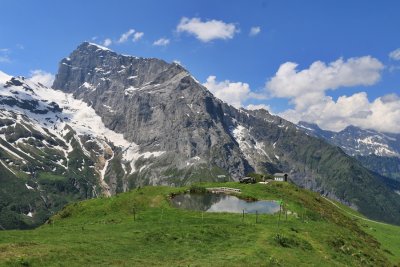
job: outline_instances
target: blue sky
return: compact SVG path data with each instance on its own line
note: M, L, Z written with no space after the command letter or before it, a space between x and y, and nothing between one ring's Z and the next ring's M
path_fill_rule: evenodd
M253 108L261 103L273 112L293 121L306 120L318 123L325 129L339 130L350 124L390 132L400 132L399 119L400 100L397 94L400 86L400 49L400 37L398 33L400 2L396 1L227 1L62 1L3 1L1 3L2 14L0 18L0 70L12 75L30 76L33 70L56 74L59 60L65 57L83 41L91 41L102 45L107 38L111 40L109 48L117 52L136 56L161 58L171 62L177 60L215 94L231 105ZM129 33L130 28L134 30L125 41L118 42L124 33ZM310 65L318 61L324 64L311 69ZM292 72L277 74L278 70L292 70ZM136 41L132 41L135 33L139 33ZM297 63L295 67L288 62Z

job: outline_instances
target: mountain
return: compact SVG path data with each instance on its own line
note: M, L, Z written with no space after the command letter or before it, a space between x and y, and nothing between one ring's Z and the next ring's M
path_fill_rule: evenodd
M4 228L25 228L43 223L49 216L69 202L82 199L96 197L108 192L108 185L103 181L104 175L104 170L112 157L115 144L120 144L123 138L106 128L94 111L83 102L75 99L70 95L47 88L40 84L36 84L22 77L12 77L0 72L0 181L1 185L0 194L0 225Z
M347 155L340 149L301 130L302 128L264 110L249 111L235 108L216 98L180 65L160 60L121 55L101 46L85 42L60 62L59 69L52 89L20 77L1 76L0 110L2 117L0 152L2 156L0 169L5 175L2 182L0 210L12 214L15 222L20 222L27 226L40 222L68 202L103 195L112 195L146 185L184 185L196 182L237 180L250 172L266 173L288 172L290 180L297 185L311 189L348 205L373 218L400 224L400 196L396 194L397 184L390 184L382 177L362 167L358 161ZM8 216L0 216L0 225L7 229L17 224L10 222Z
M400 134L384 133L367 129L363 129L353 126L347 126L344 130L337 132L323 130L316 124L304 122L299 122L298 126L304 130L309 134L324 139L330 143L343 149L347 154L356 158L367 168L384 176L400 181Z
M400 135L398 134L384 133L373 130L366 129L366 130L351 125L338 132L323 130L316 124L301 121L297 124L308 133L318 137L321 137L327 140L331 143L340 147L348 154L352 156L363 156L374 155L384 157L400 157Z

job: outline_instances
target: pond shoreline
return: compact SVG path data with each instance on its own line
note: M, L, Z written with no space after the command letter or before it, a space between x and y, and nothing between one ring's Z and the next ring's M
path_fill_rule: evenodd
M272 214L279 211L279 203L274 200L258 200L241 198L239 192L225 191L215 193L215 190L206 190L202 192L188 192L171 196L170 200L172 205L176 208L209 212L217 212L240 213L244 212L249 213Z

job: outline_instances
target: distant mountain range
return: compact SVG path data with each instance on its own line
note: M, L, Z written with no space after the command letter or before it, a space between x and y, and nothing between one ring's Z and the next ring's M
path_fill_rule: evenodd
M121 55L101 46L85 42L60 62L59 69L52 89L32 82L22 77L13 77L0 73L0 225L4 228L25 228L42 223L50 215L71 201L105 195L111 195L144 185L186 185L194 182L236 180L252 172L264 173L287 172L291 181L297 185L311 189L346 204L375 219L400 224L400 205L399 184L366 169L356 160L312 130L304 131L305 125L298 126L262 110L251 111L232 107L216 98L180 65L175 63L170 64L162 60ZM399 153L393 148L374 147L383 153Z
M359 160L365 167L384 176L400 181L400 134L383 133L373 130L366 130L353 126L349 126L339 132L323 130L316 124L304 122L299 122L298 126L300 127L309 134L316 137L325 139L326 141L343 149L347 154L352 156Z

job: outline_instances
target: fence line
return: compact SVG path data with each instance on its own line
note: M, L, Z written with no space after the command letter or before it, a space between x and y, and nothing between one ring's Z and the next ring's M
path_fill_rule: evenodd
M241 193L241 190L236 188L221 187L218 187L214 188L206 188L206 190L214 193L221 192L226 192Z

